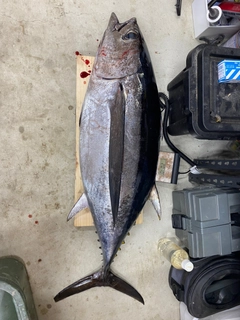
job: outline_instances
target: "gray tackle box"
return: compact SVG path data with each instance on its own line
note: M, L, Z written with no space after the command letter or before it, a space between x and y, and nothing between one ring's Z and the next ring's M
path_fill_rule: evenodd
M173 199L173 204L172 225L175 230L176 235L180 238L183 243L189 250L189 255L193 258L198 258L207 257L215 255L226 255L240 250L240 191L237 189L232 189L209 187L198 187L200 188L185 189L178 191L173 191L172 195Z

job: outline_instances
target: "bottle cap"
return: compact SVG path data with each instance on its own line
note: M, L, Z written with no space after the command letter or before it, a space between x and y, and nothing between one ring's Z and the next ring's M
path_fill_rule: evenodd
M187 259L184 259L181 263L182 268L188 272L191 272L193 270L194 266L192 262Z

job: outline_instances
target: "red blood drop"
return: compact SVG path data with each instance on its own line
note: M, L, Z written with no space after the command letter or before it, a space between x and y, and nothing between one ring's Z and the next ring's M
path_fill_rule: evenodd
M40 222L36 221L35 220L35 224L38 224Z
M79 51L77 51L76 50L75 55L80 55Z
M91 64L90 63L90 62L87 58L85 61L86 66L87 65Z
M30 214L27 216L30 218L32 218L32 215Z
M91 74L85 71L84 71L80 73L80 77L83 78L85 78L89 76Z

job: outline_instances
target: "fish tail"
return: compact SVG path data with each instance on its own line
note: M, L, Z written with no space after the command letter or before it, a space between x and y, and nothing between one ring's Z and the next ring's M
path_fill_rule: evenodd
M77 281L65 288L57 294L54 298L55 302L62 300L70 296L98 286L107 286L119 291L135 299L144 304L144 300L138 291L125 281L119 277L114 274L110 269L104 272L102 268L94 273Z

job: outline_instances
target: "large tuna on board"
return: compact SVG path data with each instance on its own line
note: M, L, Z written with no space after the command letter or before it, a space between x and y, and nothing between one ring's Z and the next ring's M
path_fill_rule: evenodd
M124 238L135 221L151 193L155 194L153 202L155 207L159 211L159 203L156 199L155 177L159 150L160 122L160 110L158 92L148 51L135 17L121 24L113 12L99 47L94 64L85 99L80 120L80 155L81 173L85 192L80 198L69 214L68 219L72 217L80 210L88 206L90 208L100 241L103 254L103 266L96 272L83 278L62 290L54 299L58 301L72 295L97 286L108 286L131 296L144 304L142 296L129 284L114 274L111 270L110 266Z

